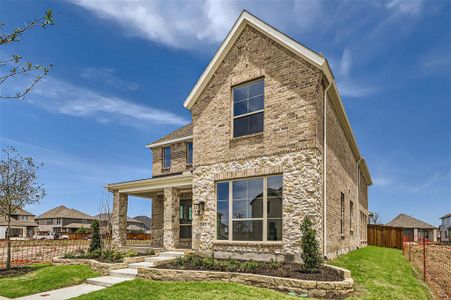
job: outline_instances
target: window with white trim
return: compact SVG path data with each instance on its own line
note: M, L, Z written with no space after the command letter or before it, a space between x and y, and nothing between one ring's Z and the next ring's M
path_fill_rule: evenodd
M238 137L257 133L263 131L264 107L264 79L259 80L233 87L232 93L233 95L233 136Z
M217 182L217 240L246 241L280 241L282 238L282 192L283 186L282 179L282 175L277 175L221 182Z
M163 148L163 168L170 168L171 166L171 147L169 146Z

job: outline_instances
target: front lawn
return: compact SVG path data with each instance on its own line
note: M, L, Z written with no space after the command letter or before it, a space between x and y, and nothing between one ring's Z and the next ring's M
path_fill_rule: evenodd
M417 277L412 267L405 258L400 250L394 249L371 246L366 247L341 256L329 263L350 270L355 283L354 289L356 290L355 296L349 299L431 299L430 295L422 281Z
M216 299L220 300L227 299L233 300L237 299L241 300L254 299L297 299L276 291L258 288L232 283L198 282L172 282L152 281L140 279L135 280L121 283L108 288L74 298L78 300L111 299L118 299L122 300L131 299L151 299L168 300L205 299L212 300Z
M0 296L11 298L15 298L51 290L57 289L82 283L88 278L95 277L99 275L99 274L86 265L64 265L60 266L46 265L35 265L30 272L19 276L0 278Z

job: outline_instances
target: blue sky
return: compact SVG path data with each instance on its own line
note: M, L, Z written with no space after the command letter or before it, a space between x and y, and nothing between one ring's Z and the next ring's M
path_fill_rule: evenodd
M73 1L0 1L0 20L10 28L41 15L50 7L56 14L56 24L46 30L35 30L26 34L20 43L0 49L0 58L16 52L35 63L55 65L50 74L24 101L0 101L0 145L14 145L23 154L45 164L39 178L46 185L47 197L39 204L28 208L37 215L60 203L96 215L105 192L102 186L111 182L150 177L151 173L151 156L146 144L188 122L191 114L183 108L183 102L242 9L247 10L312 49L325 55L330 62L360 149L367 161L374 183L369 192L370 209L379 212L386 223L399 213L406 213L436 225L440 216L451 212L451 1L304 1L300 2L202 1L173 2L153 1ZM129 207L130 216L150 213L150 202L139 198L132 198ZM0 92L7 92L22 82L16 82L12 85L1 87Z

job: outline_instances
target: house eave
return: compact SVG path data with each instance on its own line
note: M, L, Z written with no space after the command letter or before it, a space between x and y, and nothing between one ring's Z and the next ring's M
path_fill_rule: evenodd
M165 146L180 142L192 140L193 138L193 136L191 135L189 136L184 137L168 140L164 141L150 144L146 145L147 148L153 148Z

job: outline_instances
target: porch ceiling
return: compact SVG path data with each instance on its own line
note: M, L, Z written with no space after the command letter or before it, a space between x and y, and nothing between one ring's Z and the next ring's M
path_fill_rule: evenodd
M168 188L170 187L180 189L182 190L187 189L192 189L192 176L191 172L182 174L160 177L125 182L117 183L113 183L106 186L109 191L117 191L120 193L125 193L133 196L147 198L153 198L157 193L162 192L164 188Z

